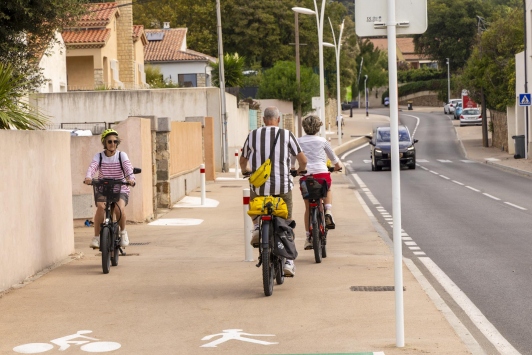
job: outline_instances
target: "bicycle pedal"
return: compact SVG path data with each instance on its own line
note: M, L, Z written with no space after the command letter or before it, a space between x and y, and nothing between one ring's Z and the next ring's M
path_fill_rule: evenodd
M294 276L294 275L286 273L285 272L284 276L287 277L293 278Z
M255 248L259 248L259 243L254 244L252 245L254 249Z

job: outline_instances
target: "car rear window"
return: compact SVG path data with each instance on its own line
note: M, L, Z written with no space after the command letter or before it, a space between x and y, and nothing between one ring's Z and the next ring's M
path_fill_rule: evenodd
M468 115L479 115L480 113L480 111L479 110L475 110L467 109L463 111L463 114Z

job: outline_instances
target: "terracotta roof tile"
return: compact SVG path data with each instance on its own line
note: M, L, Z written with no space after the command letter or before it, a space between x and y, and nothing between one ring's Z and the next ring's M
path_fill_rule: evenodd
M415 46L413 40L413 38L397 38L397 45L400 49L403 54L411 54L415 53Z
M144 26L142 25L133 25L133 37L135 38L140 36L144 30Z
M387 50L388 48L388 42L386 38L380 39L369 39L370 42L373 43L374 47L375 47L381 50Z
M88 27L103 26L107 25L118 10L116 1L109 3L96 3L84 5L88 8L86 14L82 16L78 22L76 27Z
M149 41L144 50L145 52L145 61L149 62L164 61L195 60L201 60L193 55L182 51L187 49L183 46L187 30L186 28L177 28L175 29L168 29L164 30L158 29L150 29L144 30L147 36L151 33L164 33L163 39L159 41Z
M185 50L189 53L196 55L201 56L214 63L216 63L218 59L211 56L189 49Z
M108 39L110 37L111 29L91 29L87 30L63 30L62 35L65 44L93 43L105 43Z

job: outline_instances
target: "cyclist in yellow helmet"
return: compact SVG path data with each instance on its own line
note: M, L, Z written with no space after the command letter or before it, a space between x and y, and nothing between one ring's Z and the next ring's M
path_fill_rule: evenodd
M135 184L135 177L133 174L133 167L126 153L117 150L118 146L121 142L117 131L110 129L106 129L101 136L101 140L103 145L104 151L96 154L93 159L87 171L84 183L89 184L98 171L98 179L126 179L133 187ZM126 229L126 220L125 207L128 203L130 188L129 186L123 185L120 192L120 200L116 203L115 212L116 219L120 218L119 224L121 241L119 246L124 247L129 246L129 241ZM100 200L103 202L97 202L97 209L94 219L94 237L90 244L90 248L98 248L99 244L100 226L103 221L105 214L105 196L95 196L96 202Z

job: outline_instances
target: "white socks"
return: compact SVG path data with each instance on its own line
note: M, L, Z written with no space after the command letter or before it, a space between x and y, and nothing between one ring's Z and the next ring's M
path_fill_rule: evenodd
M325 204L325 211L327 211L331 212L332 208L332 204Z

